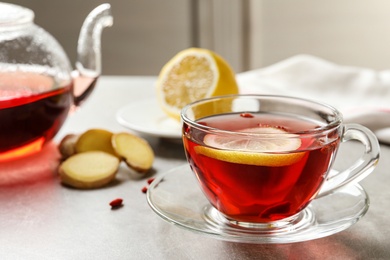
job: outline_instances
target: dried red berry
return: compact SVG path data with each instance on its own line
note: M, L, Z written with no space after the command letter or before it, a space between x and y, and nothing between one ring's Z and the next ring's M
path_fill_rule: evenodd
M110 205L112 209L116 209L122 207L123 205L123 199L119 198L113 200L108 204Z
M142 192L145 193L146 193L148 189L145 185L142 189Z
M253 114L249 113L241 113L240 116L246 118L252 118L255 116Z
M147 181L147 182L149 185L156 179L154 178L149 178Z

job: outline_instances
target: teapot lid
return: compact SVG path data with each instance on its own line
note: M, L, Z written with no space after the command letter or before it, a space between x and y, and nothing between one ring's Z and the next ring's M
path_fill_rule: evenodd
M32 22L34 18L34 12L31 10L27 8L20 6L12 4L6 3L0 3L0 26L14 25Z

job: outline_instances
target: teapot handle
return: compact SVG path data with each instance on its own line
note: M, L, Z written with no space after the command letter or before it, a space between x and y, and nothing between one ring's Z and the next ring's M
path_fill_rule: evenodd
M77 52L76 70L72 74L74 81L74 89L75 105L77 105L91 93L95 85L97 79L101 74L101 35L104 28L112 26L113 22L113 18L111 14L111 5L106 3L100 5L91 11L84 21L80 33L78 41Z
M86 18L82 26L79 37L78 41L77 52L78 57L77 58L76 67L79 72L82 76L94 77L98 77L101 73L101 36L102 30L106 27L112 26L113 22L113 18L111 15L111 5L106 3L99 6L92 10Z

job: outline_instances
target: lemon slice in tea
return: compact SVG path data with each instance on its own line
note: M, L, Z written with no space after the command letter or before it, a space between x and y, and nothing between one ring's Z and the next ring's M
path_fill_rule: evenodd
M170 117L180 120L180 111L186 105L194 101L205 98L221 95L234 94L239 94L238 85L235 78L235 74L230 66L221 56L210 50L198 48L191 48L182 51L175 55L162 69L160 73L156 84L157 96L162 110Z
M268 127L260 127L244 129L238 132L247 133L249 134L247 135L227 137L222 135L208 134L204 137L204 142L206 146L197 146L195 149L197 153L216 159L228 162L252 165L277 167L290 165L299 161L304 156L305 152L290 152L298 149L301 145L301 140L294 134L289 134L284 130L279 128L266 126ZM254 136L261 133L261 137L257 136Z

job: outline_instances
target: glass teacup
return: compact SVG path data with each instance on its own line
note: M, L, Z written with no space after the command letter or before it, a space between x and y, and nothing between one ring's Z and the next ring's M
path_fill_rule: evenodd
M278 96L256 95L233 95L206 99L189 104L182 111L181 116L183 123L183 140L187 158L203 192L211 204L226 220L239 226L264 228L287 225L302 217L304 210L313 199L326 195L349 183L359 181L372 172L379 158L379 144L374 134L363 126L355 124L344 124L341 113L336 109L328 105L297 98ZM363 155L348 168L336 174L329 174L340 144L350 140L359 141L365 148Z

